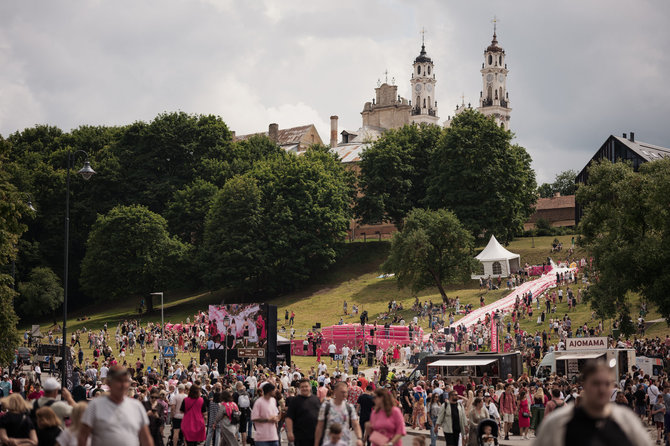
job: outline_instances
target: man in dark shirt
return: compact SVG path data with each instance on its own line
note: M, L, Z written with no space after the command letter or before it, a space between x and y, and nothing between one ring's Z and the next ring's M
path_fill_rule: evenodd
M312 394L310 381L306 379L302 379L299 383L299 394L289 402L285 421L288 441L293 443L297 446L313 446L314 442L315 428L320 407L320 399Z
M357 405L359 409L359 422L362 429L365 429L365 425L370 419L371 413L374 406L373 388L370 384L365 388L365 392L358 397L357 401ZM364 438L366 436L364 431Z

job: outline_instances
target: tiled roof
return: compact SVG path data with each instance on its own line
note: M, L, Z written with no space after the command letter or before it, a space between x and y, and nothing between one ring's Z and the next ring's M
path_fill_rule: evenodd
M310 124L302 126L285 129L278 129L278 137L277 144L281 146L298 144L305 135L313 126L313 124ZM262 135L269 136L268 132L261 132L258 133L243 135L236 136L235 140L243 140L247 139L252 136L257 135Z
M565 208L575 208L575 195L568 195L564 196L545 198L538 198L536 205L536 211L545 210Z
M614 136L618 141L624 144L647 161L652 161L668 157L670 157L670 149L663 147L654 145L639 141L631 141L625 138Z

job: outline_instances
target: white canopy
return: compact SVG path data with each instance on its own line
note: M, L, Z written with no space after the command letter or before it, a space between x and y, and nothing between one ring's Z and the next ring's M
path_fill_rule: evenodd
M512 253L506 249L498 242L496 238L492 235L485 249L475 258L481 261L512 260L510 259L520 258L520 255Z
M433 367L456 366L454 367L471 366L479 366L486 365L492 363L496 361L496 359L484 358L481 359L477 358L463 358L459 359L445 359L436 361L432 363L428 364L428 366Z
M585 359L595 359L600 357L604 355L606 353L602 352L598 352L594 353L576 353L560 356L555 359L560 360L564 360Z
M493 235L490 239L485 249L475 258L480 261L482 265L482 269L471 277L474 279L486 278L493 277L507 277L520 269L520 255L512 253L503 247L497 240Z

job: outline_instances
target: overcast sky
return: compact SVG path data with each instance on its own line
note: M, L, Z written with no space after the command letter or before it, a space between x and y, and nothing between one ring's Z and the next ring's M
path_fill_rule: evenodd
M420 28L426 27L426 47L435 64L440 122L448 117L463 93L467 102L477 103L482 84L480 71L484 50L491 40L493 15L498 17L498 41L507 53L509 95L512 108L511 127L518 143L529 149L540 182L553 180L555 174L570 167L579 171L608 135L636 131L636 139L670 147L670 0L536 1L322 0L87 0L8 0L0 2L0 134L4 135L40 123L49 123L67 130L85 124L126 124L138 120L150 120L160 112L178 110L194 113L219 115L239 134L266 130L271 121L283 128L314 122L324 142L329 142L329 115L340 115L340 130L360 128L363 103L372 99L377 82L387 69L404 97L408 96L412 62L420 50Z

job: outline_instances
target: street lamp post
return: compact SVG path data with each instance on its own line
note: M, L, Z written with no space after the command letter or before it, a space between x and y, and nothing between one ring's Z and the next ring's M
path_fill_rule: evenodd
M164 293L162 292L155 292L151 293L152 296L157 295L155 296L160 295L161 301L161 342L165 341L164 340ZM161 346L161 350L159 352L161 360L160 362L160 366L161 376L163 375L163 351Z
M69 233L70 211L70 171L76 156L81 152L85 157L84 165L78 172L84 180L89 180L96 172L91 168L88 153L82 150L77 150L75 153L68 152L67 163L66 186L66 202L64 254L64 290L63 313L61 365L61 383L62 387L67 387L67 361L66 357L67 349L67 316L68 294L69 253Z

